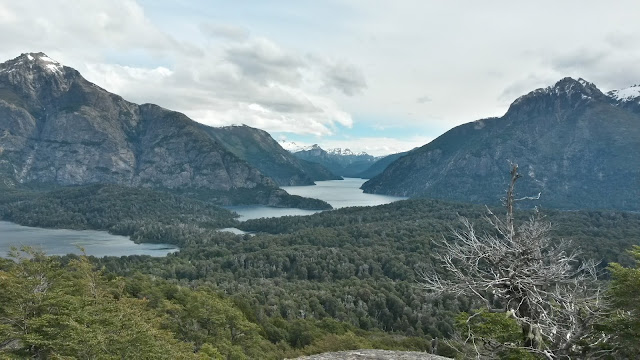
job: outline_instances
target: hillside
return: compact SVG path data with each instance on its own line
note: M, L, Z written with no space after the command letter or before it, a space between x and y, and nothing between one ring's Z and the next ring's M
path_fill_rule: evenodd
M315 180L330 180L339 178L328 170L317 164L312 165L295 157L289 152L285 150L265 131L247 126L212 127L201 125L202 129L235 155L249 163L274 180L282 186L313 185Z
M403 156L407 155L410 152L406 151L408 152L404 152L388 155L383 157L377 160L372 164L365 170L359 173L356 177L366 179L370 179L380 174L392 163Z
M0 182L5 189L19 185L36 186L51 185L62 186L96 184L110 184L178 190L198 191L201 196L213 196L220 203L235 203L238 196L268 205L281 206L289 196L274 181L215 141L200 125L183 114L151 104L137 105L107 91L84 79L76 70L59 64L42 53L29 53L0 64Z
M536 90L517 99L503 117L484 119L461 125L447 132L430 143L395 161L384 172L365 183L362 188L365 192L416 197L420 196L477 203L495 204L504 194L508 166L510 162L519 164L523 174L519 190L520 196L533 196L542 193L535 205L565 209L590 208L640 209L640 163L637 159L637 152L640 147L640 115L633 103L605 95L594 85L581 79L564 78L551 87Z

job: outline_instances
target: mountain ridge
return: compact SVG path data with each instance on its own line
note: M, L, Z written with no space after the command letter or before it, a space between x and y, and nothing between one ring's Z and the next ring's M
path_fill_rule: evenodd
M552 86L535 90L516 99L502 117L478 120L455 127L431 142L390 164L384 172L365 183L362 188L365 192L407 196L423 196L450 200L491 204L496 204L504 194L509 162L518 163L523 171L520 189L522 195L542 193L541 199L533 204L566 209L595 208L637 209L640 202L640 165L633 155L640 147L640 118L637 113L623 107L592 84L582 79L564 78Z
M364 153L354 153L348 149L335 148L330 152L321 148L319 145L315 144L305 149L293 152L293 155L300 159L319 164L328 169L333 173L339 176L348 177L356 177L361 172L367 169L370 165L374 163L376 159L374 156Z
M286 150L265 131L245 125L240 126L210 127L202 124L202 127L210 136L223 145L230 151L240 158L246 161L266 175L273 179L281 186L314 185L314 181L341 179L322 166L311 165L297 158Z
M290 195L278 188L276 182L231 152L201 129L199 124L181 113L165 109L155 104L134 104L86 80L74 69L60 64L43 53L26 53L0 64L0 177L2 186L11 188L20 185L55 185L59 186L84 185L98 183L177 190L214 191L216 201L227 204L234 201L231 194L238 191L248 200L247 192L256 192L255 198L268 205L278 206L282 202L291 203Z

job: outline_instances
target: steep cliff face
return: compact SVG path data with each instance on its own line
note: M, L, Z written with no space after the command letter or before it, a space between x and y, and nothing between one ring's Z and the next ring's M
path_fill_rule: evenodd
M411 196L422 196L461 201L495 204L503 197L507 181L509 162L518 163L524 176L518 188L521 195L541 195L540 200L532 204L569 209L582 208L601 208L640 209L640 162L636 159L640 146L640 117L629 105L621 106L609 96L605 95L589 82L565 78L551 87L534 91L516 100L503 117L479 120L456 127L426 145L395 161L386 170L363 185L364 192Z
M4 186L23 184L81 185L95 183L106 183L175 189L192 188L219 190L262 187L278 188L272 180L213 140L199 125L182 114L164 109L155 105L135 105L85 80L76 70L59 64L42 53L29 53L0 64L0 170Z
M310 165L294 156L283 148L265 131L247 126L210 127L202 125L203 130L227 149L240 158L246 161L274 180L281 186L313 185L315 180L328 180L340 178L325 169L320 165Z

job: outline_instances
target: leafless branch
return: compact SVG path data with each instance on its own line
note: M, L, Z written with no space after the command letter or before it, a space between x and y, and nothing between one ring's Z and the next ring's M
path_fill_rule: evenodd
M580 262L578 251L567 241L552 239L549 235L551 224L543 220L539 213L517 226L514 222L513 206L516 201L537 199L541 196L514 199L515 184L519 177L517 164L513 166L505 204L507 212L504 220L489 210L485 219L495 231L491 234L478 234L469 219L461 218L462 228L452 232L451 238L435 242L440 254L441 267L448 273L445 277L429 272L420 273L423 288L434 294L448 293L472 297L480 300L491 311L495 311L491 302L496 300L504 306L499 311L509 312L521 327L523 332L523 340L519 347L542 355L549 359L563 358L576 351L579 344L592 335L592 325L603 316L601 295L597 280L597 264L592 261ZM470 332L466 338L474 339Z

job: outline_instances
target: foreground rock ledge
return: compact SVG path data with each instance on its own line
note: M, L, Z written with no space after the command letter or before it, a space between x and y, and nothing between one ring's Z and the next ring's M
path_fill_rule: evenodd
M353 351L332 352L297 358L297 360L451 360L448 358L423 352L401 351L377 350L351 350Z

